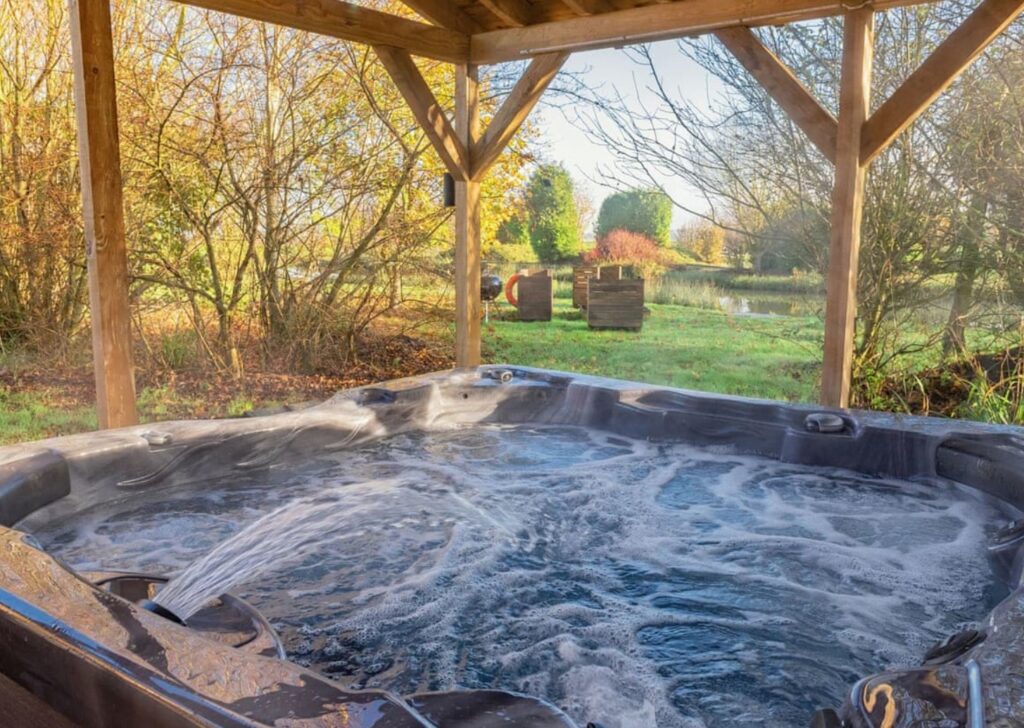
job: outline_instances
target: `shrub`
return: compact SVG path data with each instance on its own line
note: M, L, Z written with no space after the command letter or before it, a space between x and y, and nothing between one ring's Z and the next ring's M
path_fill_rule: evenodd
M670 198L658 190L650 189L635 189L613 194L603 201L599 214L596 229L598 238L605 237L615 230L625 230L642 235L665 247L670 246L670 230L672 214L672 204Z
M584 256L585 262L596 265L618 265L631 266L646 279L654 278L664 273L667 267L676 263L676 257L672 251L665 250L649 237L626 230L616 229L598 239L596 246Z

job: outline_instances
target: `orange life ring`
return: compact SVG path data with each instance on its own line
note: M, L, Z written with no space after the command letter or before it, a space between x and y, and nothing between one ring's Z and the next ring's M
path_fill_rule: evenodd
M522 275L517 273L510 277L505 287L505 293L507 301L514 307L518 307L518 300L514 292L515 287Z

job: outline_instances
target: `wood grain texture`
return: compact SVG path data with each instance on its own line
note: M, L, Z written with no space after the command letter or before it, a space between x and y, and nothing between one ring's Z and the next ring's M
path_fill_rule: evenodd
M552 320L553 310L553 280L546 271L520 278L517 285L518 310L517 317L519 321L547 322Z
M482 30L475 20L458 6L449 0L400 0L422 17L439 26L460 33L469 35Z
M466 34L430 25L340 0L179 0L186 4L337 38L343 40L375 45L386 45L402 48L415 55L453 62L465 62L468 57L469 42Z
M113 428L137 424L127 259L112 39L109 0L69 0L81 182L90 298L90 313L99 423L101 428Z
M596 266L578 266L573 269L573 290L572 303L575 308L586 308L587 304L588 286L590 279L596 276L598 270Z
M736 27L717 31L716 36L785 112L829 161L835 162L838 125L836 120L818 101L781 60L765 47L749 28Z
M522 27L533 23L535 18L532 4L527 0L478 0L480 4L485 7L504 23L513 27Z
M491 121L485 134L473 147L470 177L479 181L500 157L538 102L569 56L569 53L553 53L535 57L520 78Z
M624 329L638 331L642 328L644 319L645 282L641 279L615 279L593 278L589 280L588 293L587 319L590 329Z
M473 63L484 64L519 59L544 53L613 47L688 36L703 35L720 29L737 26L767 26L845 14L849 0L678 0L674 2L635 7L583 17L575 17L480 33L471 38L470 56ZM932 2L936 0L876 0L870 6L877 10Z
M861 163L862 131L869 111L873 53L874 13L870 10L856 10L847 14L845 21L835 177L833 194L826 310L824 355L821 399L824 406L845 407L849 405L857 296L857 285L866 166Z
M480 291L481 263L481 212L480 183L467 179L456 182L455 235L456 363L460 367L475 367L481 363L481 306ZM467 149L471 149L479 134L479 89L478 70L475 66L459 65L456 69L456 121L455 130L461 144Z
M861 157L863 163L868 164L921 115L1006 28L1024 12L1024 0L984 0L974 11L877 110L866 123L863 133Z
M450 173L458 180L469 179L469 156L466 145L453 128L443 108L436 99L408 51L390 46L373 46L376 54L410 108L420 126Z
M560 0L576 14L582 16L586 16L595 15L616 10L616 6L609 0Z

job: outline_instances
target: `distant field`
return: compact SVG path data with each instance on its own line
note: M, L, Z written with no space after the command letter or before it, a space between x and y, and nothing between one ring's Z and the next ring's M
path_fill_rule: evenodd
M584 319L564 300L556 299L554 320L549 323L524 323L493 320L484 328L483 343L486 362L509 363L571 371L707 391L791 401L812 401L817 393L823 332L821 322L816 316L788 317L744 316L685 306L647 304L652 312L641 333L589 330Z

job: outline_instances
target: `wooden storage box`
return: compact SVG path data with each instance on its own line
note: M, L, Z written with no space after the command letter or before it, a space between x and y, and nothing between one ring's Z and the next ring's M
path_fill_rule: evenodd
M553 305L553 281L547 270L519 278L517 285L518 289L518 320L523 321L551 321Z
M593 278L589 281L587 315L588 324L591 329L625 329L638 331L642 329L644 317L644 279L610 280Z
M574 308L586 308L587 304L587 288L589 280L597 275L598 269L596 266L580 266L573 269L573 284L572 303Z

